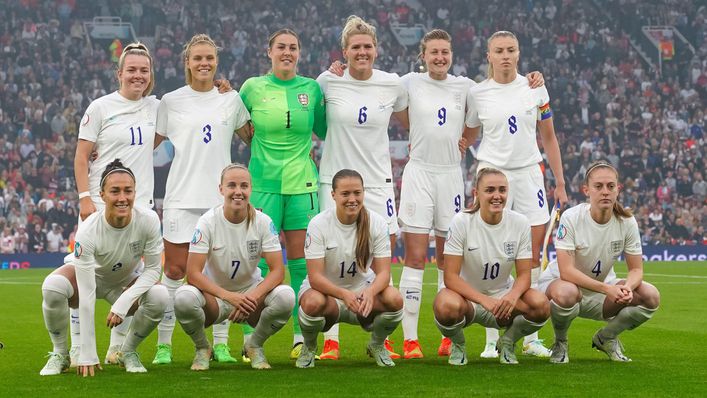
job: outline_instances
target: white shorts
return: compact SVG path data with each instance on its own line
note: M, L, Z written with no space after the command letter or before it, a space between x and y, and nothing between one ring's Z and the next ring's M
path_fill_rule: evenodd
M583 318L598 320L606 320L603 315L603 306L606 298L605 294L586 289L579 287L582 297L580 307L579 316ZM552 282L560 278L556 266L548 266L542 273L538 281L538 290L545 294L547 289ZM613 272L608 275L604 282L605 283L613 285L617 284L621 279L616 278Z
M428 234L430 229L435 229L435 236L446 237L452 217L464 207L464 189L461 166L457 165L446 167L422 164L411 160L405 167L402 177L402 181L399 216L403 231L413 233Z
M492 164L486 162L480 161L477 168L477 172L484 168L495 168L503 172L507 177L509 184L509 190L506 207L527 216L531 226L544 225L549 221L549 210L544 185L544 179L539 165L533 165L522 168L509 170L502 169Z
M163 211L163 238L169 242L176 244L189 243L193 236L199 218L210 209L186 209L170 208Z
M361 323L358 320L357 315L350 311L346 305L342 300L332 296L336 302L339 312L339 317L335 323L339 323L341 322L358 325ZM304 293L312 288L307 277L305 278L301 284L297 299L299 303ZM372 274L373 276L362 284L348 290L358 292L364 289L372 283L375 278L375 274Z
M365 188L364 202L364 206L380 215L387 220L389 228L389 232L392 236L399 230L397 217L395 209L395 199L393 187L381 187ZM318 194L320 207L321 212L330 208L335 208L335 203L331 195L333 185L321 182Z

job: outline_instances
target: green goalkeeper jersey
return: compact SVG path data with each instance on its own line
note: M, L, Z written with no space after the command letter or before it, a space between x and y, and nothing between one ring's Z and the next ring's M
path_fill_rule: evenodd
M326 115L323 98L319 85L315 80L299 76L287 81L281 80L271 74L250 78L243 85L240 92L241 97L251 116L254 127L254 135L251 146L251 157L249 165L254 191L291 195L318 191L318 175L315 164L310 156L312 145L311 132L324 139L326 132Z

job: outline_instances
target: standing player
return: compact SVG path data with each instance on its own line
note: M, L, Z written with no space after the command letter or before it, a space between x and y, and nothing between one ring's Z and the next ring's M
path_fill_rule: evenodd
M296 33L289 29L281 29L271 35L268 44L268 56L271 60L272 70L268 75L248 79L241 88L240 95L251 116L254 126L249 167L253 180L252 204L272 218L277 232L284 230L288 269L290 274L290 282L296 296L307 272L304 256L304 241L309 220L319 212L318 185L318 174L314 163L310 156L313 131L323 140L326 133L326 116L320 86L312 79L298 76L296 70L301 48L301 43ZM300 354L302 338L295 305L293 312L294 338L290 357L295 360ZM263 273L267 272L267 265L261 260L260 267Z
M555 198L563 205L567 202L560 150L555 134L547 89L543 87L533 89L528 86L528 80L517 72L520 51L518 41L513 33L506 31L498 31L489 38L487 56L489 64L488 79L472 88L469 93L466 125L471 129L469 142L474 142L482 126L483 135L477 156L479 162L477 171L489 166L498 169L507 176L510 186L508 202L510 208L527 216L531 224L532 246L532 286L536 286L540 270L540 253L549 213L542 172L539 164L543 159L536 142L536 128L540 133L541 141L556 182ZM523 353L547 358L550 354L536 334L525 338ZM494 357L498 355L494 348L498 333L487 330L486 350L482 353L481 357Z
M408 92L410 127L410 158L403 173L400 206L400 218L402 226L405 251L405 259L399 287L404 299L405 309L402 324L404 335L404 358L422 358L423 354L417 336L417 330L425 264L430 230L434 230L438 276L438 290L443 287L444 254L443 249L449 223L454 214L461 210L464 200L464 190L459 145L465 150L467 146L465 137L461 142L468 90L476 83L467 78L449 75L448 71L452 64L452 49L451 36L443 30L436 29L426 33L420 44L420 57L427 67L428 73L410 73L400 78ZM528 77L532 87L542 85L542 74L533 71ZM439 355L449 355L451 340L444 338L438 350Z
M255 328L245 347L254 369L270 369L269 364L264 354L263 343L287 323L295 303L294 293L291 287L281 284L284 278L284 268L278 234L271 219L266 215L254 209L249 200L252 192L251 177L244 165L231 164L222 170L219 188L224 203L213 208L199 218L191 243L187 267L188 284L179 288L175 294L175 312L182 327L195 343L196 352L191 370L208 370L212 350L206 338L204 328L227 319L237 322L247 322ZM264 279L257 263L263 258L270 270Z
M373 68L377 52L377 40L375 28L357 16L350 16L343 29L341 43L344 57L348 66L342 78L326 71L317 78L326 101L327 131L320 167L321 182L319 191L320 207L323 210L335 207L331 196L333 175L341 169L354 169L359 171L366 182L366 207L385 218L388 224L392 250L398 228L389 149L388 127L391 115L395 114L402 124L407 128L407 92L396 74L387 73ZM338 327L334 326L326 335L321 359L338 359ZM392 353L394 359L400 355ZM386 345L393 350L387 340Z
M69 363L66 332L69 321L69 307L78 307L82 321L80 337L81 347L78 365L78 374L94 376L96 368L100 369L100 362L97 355L94 323L95 302L96 298L105 298L112 306L105 323L112 328L120 325L128 315L133 315L129 333L118 353L118 361L131 373L146 373L135 350L142 340L150 334L161 318L168 299L168 294L164 286L158 285L163 245L160 232L160 224L156 212L139 207L134 207L136 180L133 172L117 159L106 167L100 179L101 198L105 207L87 218L78 228L74 253L67 256L67 263L48 276L42 285L43 301L42 305L45 323L54 347L44 368L40 371L40 375L57 375L69 368Z
M125 166L134 171L136 179L136 191L135 206L149 210L153 208L154 174L153 169L153 150L156 115L159 102L154 96L149 96L154 86L154 74L152 58L146 46L141 43L131 43L125 47L119 59L117 75L119 87L117 91L94 100L88 107L81 122L74 162L76 183L79 194L79 206L80 212L79 223L91 214L105 207L100 194L100 183L101 175L107 165L115 159L121 159ZM117 353L125 338L130 322L129 317L120 325L111 329L111 337L108 351L105 357L105 364L117 364ZM79 354L79 314L77 309L71 309L71 330L72 340L71 357L73 366ZM93 150L100 155L92 162L88 162Z
M557 261L551 263L541 276L539 284L550 300L551 313L555 336L550 363L569 363L567 332L572 321L578 316L596 320L607 321L607 325L596 332L592 339L592 346L606 353L612 361L629 362L629 358L625 356L618 335L626 330L632 330L652 318L660 303L660 295L656 288L643 280L642 246L637 223L631 212L620 205L618 201L619 188L618 173L614 167L605 162L597 162L587 168L582 189L589 201L566 210L562 215L556 238ZM623 254L629 271L626 279L617 279L613 269L614 262Z
M163 139L168 138L175 148L175 156L168 175L164 200L163 229L165 248L165 265L161 283L166 286L171 296L163 320L158 327L158 349L153 363L165 364L170 363L172 358L171 339L175 323L173 305L174 292L183 284L190 241L199 217L222 200L216 188L219 183L218 171L231 163L230 150L234 131L243 136L249 133L249 115L238 93L233 91L220 95L213 85L218 61L217 46L207 34L197 34L185 45L184 56L186 86L164 95L158 108L156 129L155 146L159 145ZM215 336L214 355L219 362L234 362L227 345L228 326L226 322Z
M335 208L330 208L315 217L309 224L305 246L308 274L301 288L299 315L305 343L295 365L300 368L313 368L318 334L339 322L361 325L366 330L372 332L367 348L369 355L373 356L379 366L389 367L395 365L384 345L385 339L398 325L402 317L403 307L402 298L397 290L390 285L390 242L387 223L384 218L364 206L365 191L362 176L354 170L343 169L333 176L331 196L335 203Z
M474 322L495 329L507 327L506 333L498 340L501 364L518 364L515 354L515 344L519 339L540 329L549 317L549 303L542 293L530 288L531 250L530 224L525 216L504 208L507 200L509 184L503 173L493 168L484 168L477 175L473 208L453 216L445 248L446 266L444 277L445 287L437 295L434 302L435 321L442 334L453 340L448 362L453 365L467 365L463 328ZM514 266L517 275L515 281L511 275Z

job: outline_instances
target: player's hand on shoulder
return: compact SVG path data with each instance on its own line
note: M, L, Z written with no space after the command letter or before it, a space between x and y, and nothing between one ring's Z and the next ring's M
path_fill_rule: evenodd
M92 213L96 212L96 208L90 196L83 198L79 200L79 214L82 221L86 219Z
M527 80L528 78L530 88L534 89L540 87L544 85L544 78L541 72L537 71L533 71L526 75Z
M229 80L222 78L214 80L214 86L217 88L219 93L222 94L228 92L233 91L233 89L231 85Z
M328 70L331 73L336 75L340 77L343 76L345 70L347 66L347 65L342 63L338 60L335 60L330 66Z

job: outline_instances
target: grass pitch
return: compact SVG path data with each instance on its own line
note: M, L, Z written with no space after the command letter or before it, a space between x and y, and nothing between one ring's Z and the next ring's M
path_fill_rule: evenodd
M291 341L291 324L266 343L266 354L274 369L270 371L255 371L247 364L212 364L209 372L191 372L189 368L193 354L193 345L178 325L174 334L174 364L157 366L150 363L155 353L156 331L138 348L148 374L129 375L117 366L106 366L96 377L83 379L71 373L49 377L38 376L52 345L44 327L41 310L41 284L49 269L0 271L0 340L5 346L0 351L0 397L123 396L237 396L241 397L316 396L363 396L370 394L385 396L592 396L707 396L707 264L694 262L646 263L644 279L658 286L662 296L661 307L652 320L636 330L625 332L621 337L632 363L611 363L603 353L591 349L591 336L603 323L581 319L575 321L569 333L570 363L566 365L552 365L545 359L530 358L522 355L518 346L520 366L505 366L492 359L482 359L478 357L484 343L484 330L476 324L466 329L469 364L463 367L452 367L436 354L440 336L433 322L431 305L436 289L436 272L433 264L426 270L419 334L425 358L417 360L397 360L395 368L381 369L364 353L368 336L361 328L345 325L341 327L341 359L337 361L318 361L314 369L299 370L288 357ZM101 358L108 346L109 332L102 324L110 306L99 300L96 316L98 351ZM232 325L229 344L234 354L240 352L242 340L240 326ZM552 329L549 323L539 332L548 347L553 342ZM402 351L402 331L400 326L392 336L397 352ZM394 268L394 281L399 281L400 268L397 264Z

